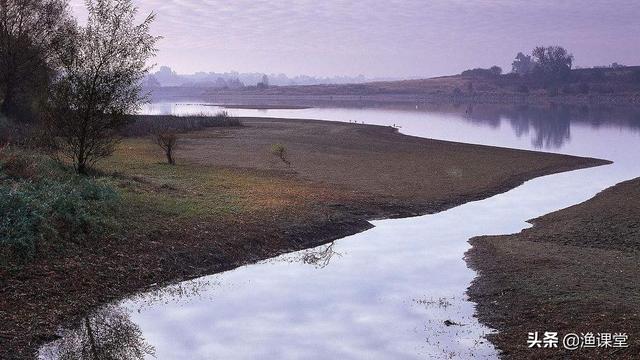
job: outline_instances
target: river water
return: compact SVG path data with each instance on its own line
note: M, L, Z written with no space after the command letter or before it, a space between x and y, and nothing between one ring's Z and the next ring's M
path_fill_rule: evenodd
M468 203L437 214L401 219L374 221L375 228L320 247L294 253L139 295L99 309L75 329L61 330L62 339L46 345L40 350L40 359L61 358L69 354L90 355L91 348L126 358L193 359L367 359L496 358L497 352L483 336L493 330L478 323L474 316L474 304L468 301L465 292L475 275L462 258L469 247L468 239L478 235L515 233L529 226L526 220L587 200L600 191L621 181L640 176L640 110L613 108L450 106L436 107L417 104L374 108L358 107L343 108L331 107L269 110L229 109L231 115L318 119L398 126L404 134L447 140L595 157L612 160L614 164L536 178L508 192L483 200ZM215 113L222 108L197 104L155 103L144 108L145 113Z

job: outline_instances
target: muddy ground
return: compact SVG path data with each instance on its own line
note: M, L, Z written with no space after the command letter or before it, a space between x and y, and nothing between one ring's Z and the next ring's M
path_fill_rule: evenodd
M504 358L513 359L585 358L590 359L640 359L640 177L609 188L586 202L531 220L534 226L515 235L478 237L471 240L473 247L467 254L467 261L480 274L469 289L471 300L478 303L477 310L480 320L500 332L490 336L491 341L503 352ZM627 333L629 348L587 348L571 351L560 349L528 349L527 344L528 332L556 331L562 336L568 333Z
M400 215L425 212L484 197L498 189L506 190L531 177L591 164L592 160L578 160L573 157L425 139L403 135L388 127L321 121L308 121L261 118L244 118L244 128L204 131L185 139L180 154L187 161L209 166L237 167L289 173L299 178L328 186L346 193L359 192L366 193L368 200L390 205L398 204ZM276 143L286 145L288 165L270 153L270 146ZM385 212L383 216L395 215Z
M0 359L31 358L39 345L55 338L57 327L76 321L94 307L152 287L226 270L286 252L315 246L369 228L368 219L405 216L441 211L464 202L487 197L514 187L531 178L555 172L603 164L600 160L423 139L401 135L394 128L315 121L246 118L242 128L207 130L181 135L177 167L163 164L163 154L146 138L125 139L112 158L100 164L98 170L119 185L125 202L121 210L121 232L109 234L99 241L48 254L19 269L0 271ZM282 143L287 149L287 164L271 153L271 144Z

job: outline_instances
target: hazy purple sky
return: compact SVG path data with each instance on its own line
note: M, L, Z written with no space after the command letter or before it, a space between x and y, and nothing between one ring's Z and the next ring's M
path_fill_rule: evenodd
M605 65L614 62L640 65L640 0L617 1L553 0L528 1L400 0L381 1L313 0L286 1L248 0L137 0L141 13L157 12L154 33L163 37L156 63L170 66L182 74L200 71L229 71L321 75L353 75L403 77L422 77L452 74L471 67L486 67L496 64L509 71L512 58L519 51L529 52L537 44L561 44L573 53L579 66ZM83 0L71 0L75 12L84 17Z

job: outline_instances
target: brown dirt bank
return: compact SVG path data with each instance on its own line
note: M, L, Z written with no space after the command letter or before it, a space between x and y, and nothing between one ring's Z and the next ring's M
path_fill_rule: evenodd
M347 193L365 194L368 199L384 206L397 205L401 213L395 214L382 210L383 217L413 215L442 210L472 200L486 197L513 187L532 177L555 172L607 163L599 160L583 159L567 156L450 142L407 136L390 127L319 121L260 118L242 118L244 128L204 131L185 139L181 156L187 161L203 165L246 168L287 173ZM283 143L287 148L290 167L269 153L270 144Z
M94 307L153 286L218 272L290 251L315 246L368 228L372 218L412 215L440 211L463 202L486 197L511 188L532 177L606 163L598 160L415 138L398 134L393 128L317 121L266 119L243 119L245 127L229 129L216 128L181 135L181 150L177 152L178 167L162 164L163 154L147 138L126 139L112 158L99 166L120 187L124 201L120 225L125 234L108 234L99 242L71 248L64 253L52 252L17 270L0 270L0 358L29 358L40 344L54 338L57 326L74 322ZM269 153L270 145L277 142L288 146L290 168Z
M503 353L504 357L513 359L582 358L596 359L613 358L640 359L640 242L640 178L617 184L585 202L532 220L534 226L515 235L478 237L471 240L473 247L466 255L469 264L480 273L467 292L477 305L479 320L500 331L489 338ZM533 331L556 331L560 334L593 332L628 333L630 346L626 349L584 349L575 351L527 349L527 333Z

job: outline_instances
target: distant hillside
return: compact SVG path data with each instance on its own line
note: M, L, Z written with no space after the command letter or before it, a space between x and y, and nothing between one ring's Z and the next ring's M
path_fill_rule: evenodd
M545 83L533 76L521 76L513 73L501 75L471 74L447 76L424 79L393 81L381 81L356 84L338 84L291 86L271 86L264 88L250 86L239 89L222 89L184 86L156 88L152 89L154 99L200 99L205 100L244 99L264 103L275 102L282 103L306 100L350 101L355 100L447 103L447 102L494 103L583 103L640 104L640 65L615 68L596 68L572 69L567 79L561 82Z
M640 66L630 66L618 68L588 68L571 70L569 77L565 81L546 84L532 76L521 76L514 73L490 76L484 75L453 75L426 79L372 82L359 84L345 84L294 86L273 86L263 89L248 87L241 90L206 90L204 94L217 97L234 96L271 97L276 96L299 97L336 97L363 98L391 96L396 100L400 97L409 97L416 100L437 101L517 102L538 102L551 101L584 102L589 101L633 103L640 104Z

